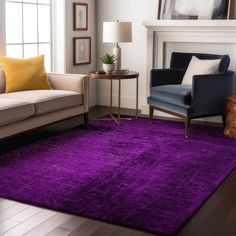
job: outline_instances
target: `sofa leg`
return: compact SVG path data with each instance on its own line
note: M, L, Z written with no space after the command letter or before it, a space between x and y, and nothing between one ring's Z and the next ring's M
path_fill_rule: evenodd
M149 105L149 123L151 123L153 119L153 110L154 110L151 105L150 107Z
M88 121L88 112L84 113L84 124L87 125Z
M224 114L222 114L222 118L224 129L226 126L226 115Z
M191 119L188 117L187 117L184 119L185 123L185 138L188 138L188 136L190 121Z

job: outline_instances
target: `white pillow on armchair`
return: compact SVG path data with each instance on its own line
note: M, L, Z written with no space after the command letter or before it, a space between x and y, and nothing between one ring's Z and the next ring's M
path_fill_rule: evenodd
M193 74L194 75L213 74L214 74L217 72L221 60L220 59L212 60L201 60L194 56L192 56L192 58L189 64L183 79L182 84L192 85Z

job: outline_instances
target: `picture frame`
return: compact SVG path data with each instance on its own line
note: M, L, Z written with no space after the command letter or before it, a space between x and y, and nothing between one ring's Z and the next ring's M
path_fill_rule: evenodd
M162 4L162 0L156 0L158 1L157 8L157 19L160 20L161 18L161 10Z
M76 65L81 65L90 64L91 62L91 37L74 37L73 40L73 64Z
M159 0L159 7L158 11L159 19L170 20L204 20L225 19L229 19L230 13L231 0L176 0Z
M231 5L232 1L230 0L221 0L220 4L222 5L217 4L219 5L215 7L214 10L212 17L212 19L227 19L227 21L230 17L230 13Z
M74 31L87 31L88 29L88 4L86 3L80 3L74 2L73 5L73 27Z

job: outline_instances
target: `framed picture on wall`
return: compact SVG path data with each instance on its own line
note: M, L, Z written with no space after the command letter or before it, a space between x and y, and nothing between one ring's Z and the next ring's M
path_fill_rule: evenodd
M215 0L215 3L212 16L212 19L229 19L230 13L231 4L231 0Z
M221 19L229 19L229 14L230 10L231 0L176 0L160 0L159 9L160 20L161 19L196 19L200 20Z
M76 31L87 31L88 29L88 4L84 3L73 3L73 29Z
M73 64L76 65L90 64L91 62L91 37L76 37L74 38L73 39Z

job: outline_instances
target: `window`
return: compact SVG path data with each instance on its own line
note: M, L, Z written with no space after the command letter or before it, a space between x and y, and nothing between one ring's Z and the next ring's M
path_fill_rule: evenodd
M41 54L45 54L45 66L47 71L51 71L52 63L52 51L51 28L51 0L5 0L6 28L6 56L12 57L25 58L35 56Z

